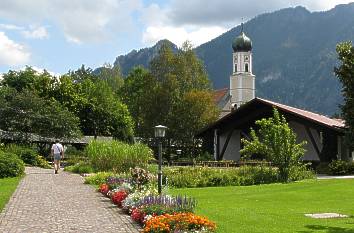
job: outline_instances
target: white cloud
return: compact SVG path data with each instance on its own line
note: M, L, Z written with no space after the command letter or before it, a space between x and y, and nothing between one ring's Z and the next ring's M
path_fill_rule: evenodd
M22 30L25 28L16 25L10 24L0 24L0 29L9 30Z
M169 9L168 18L177 26L193 24L196 25L220 25L233 24L236 22L240 22L242 18L249 19L259 14L276 10L288 7L303 6L312 11L320 11L327 10L339 4L352 2L354 0L266 0L268 1L260 0L250 0L246 1L242 0L208 0L207 2L203 0L187 0L189 1L172 0Z
M147 28L143 35L143 42L149 45L153 44L162 39L167 39L179 46L181 46L183 42L187 40L191 42L195 46L205 43L221 34L228 29L220 27L213 26L215 27L203 27L195 28L188 30L184 27L159 26L152 26Z
M15 66L27 63L29 61L30 55L30 54L23 45L17 43L8 38L5 33L0 31L0 65Z
M49 37L48 33L45 27L41 26L37 27L38 26L30 26L30 30L23 30L22 33L26 38L39 39L44 39Z
M197 45L211 39L227 29L241 23L241 18L248 20L261 13L268 12L287 7L302 5L313 11L327 10L338 4L350 2L354 0L250 0L171 0L162 4L156 3L144 4L144 0L60 0L38 0L34 1L16 0L0 0L0 17L18 23L39 25L46 24L58 26L65 36L67 40L74 43L101 42L120 36L125 38L137 34L138 26L142 27L142 42L149 43L166 38L178 44L183 40L188 39ZM24 29L16 28L16 25L0 25L3 30L25 30L24 35L31 38L48 38L48 33L45 27L38 27L34 30L26 26Z
M56 77L60 77L62 75L59 73L53 72L46 69L35 66L30 66L31 68L37 72L42 74L45 70L46 71L51 75ZM25 67L20 68L20 70L24 71L27 67L28 66L23 66Z
M38 0L34 1L12 0L0 0L0 17L7 18L24 23L29 21L36 24L41 24L45 21L59 26L66 37L68 41L76 43L91 42L100 42L110 37L111 33L128 32L135 26L133 21L134 13L143 7L142 0L84 0L86 1L78 0L65 1L59 0ZM44 36L43 28L40 35Z
M186 1L178 0L173 0L163 8L156 4L152 4L144 9L142 16L142 21L146 23L147 27L143 33L143 41L146 45L150 45L162 39L168 39L176 44L180 46L184 40L190 40L195 45L199 45L208 41L218 36L223 33L229 28L233 27L241 23L242 19L246 21L261 13L274 11L286 7L294 7L300 5L304 6L310 10L316 11L327 10L338 4L351 2L353 0L338 0L334 1L314 0L250 0L246 1L242 0L190 0Z

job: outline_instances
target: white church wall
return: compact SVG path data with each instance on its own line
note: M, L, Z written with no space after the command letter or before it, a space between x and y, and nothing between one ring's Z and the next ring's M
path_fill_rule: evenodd
M293 121L289 122L290 129L291 127L297 136L297 142L299 143L303 141L306 141L307 143L304 147L306 150L303 160L319 161L320 159L313 145L304 125L301 124ZM310 130L319 149L321 151L323 147L323 145L321 142L319 133L314 129L310 127Z
M240 158L240 130L234 130L234 131L230 139L227 147L224 154L223 159L224 160L231 160L238 161ZM222 150L227 138L227 136L229 132L227 132L220 135L220 143L219 152L221 153Z

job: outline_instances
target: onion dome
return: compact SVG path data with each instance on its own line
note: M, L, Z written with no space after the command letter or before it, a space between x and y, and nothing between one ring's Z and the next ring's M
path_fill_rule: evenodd
M232 42L232 47L235 53L236 52L247 52L252 50L252 43L249 37L247 37L243 31L242 31L240 35L234 39L233 44Z

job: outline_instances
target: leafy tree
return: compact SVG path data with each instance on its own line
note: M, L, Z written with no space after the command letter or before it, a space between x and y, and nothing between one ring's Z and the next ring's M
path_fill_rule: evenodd
M202 62L195 55L189 43L185 43L181 50L175 54L168 44L163 44L160 49L157 56L151 61L150 68L150 72L139 67L132 70L125 81L122 91L122 99L126 103L134 118L138 135L142 137L149 138L153 137L153 127L159 124L166 125L169 129L167 132L167 138L170 144L185 146L187 149L195 147L194 134L203 127L216 119L217 115L217 110L210 91L210 84Z
M148 123L153 117L150 113L154 106L155 105L153 100L155 96L156 90L156 79L152 76L150 72L142 67L134 67L130 72L126 79L124 80L124 84L121 90L121 94L123 102L127 104L129 110L135 122L135 131L138 136L143 137L147 137L151 136L152 129L150 128L153 123Z
M132 141L133 135L133 122L129 112L127 106L118 100L114 95L111 89L105 81L99 80L94 83L89 80L85 80L82 84L83 93L87 100L79 113L81 124L83 131L86 135L103 136L111 136L126 141Z
M42 72L38 72L28 65L24 70L16 71L12 71L12 70L7 73L3 75L3 78L1 82L1 86L6 87L10 87L15 89L19 92L26 90L30 90L37 94L38 96L42 97L46 97L50 96L54 86L56 82L56 78L52 76L45 70Z
M347 141L349 146L354 150L354 48L351 42L345 42L337 45L336 49L338 54L339 61L341 62L340 66L335 68L335 73L336 75L342 83L342 93L344 97L344 103L341 107L343 119L344 117L346 124L348 128L347 135Z
M278 111L274 108L273 113L273 117L256 121L256 125L258 126L258 130L251 129L251 140L243 139L244 148L240 151L242 155L249 157L255 154L262 155L275 166L278 166L280 177L283 181L287 182L289 178L289 172L292 167L300 166L300 162L299 159L304 155L305 151L304 146L306 142L297 143L295 134L288 125L284 116L280 115Z
M79 119L73 114L66 109L58 102L53 99L46 100L27 90L20 92L10 88L0 88L0 128L3 130L13 132L18 140L26 141L30 141L32 134L35 134L44 137L58 138L65 139L77 138L81 133L78 125Z
M48 103L42 103L41 97L53 102L58 100L59 106L63 106L67 109L64 113L70 112L80 119L80 128L86 135L103 136L112 136L118 139L131 141L133 134L133 129L132 120L126 106L121 102L112 90L111 86L118 88L120 86L114 86L114 80L118 80L119 70L112 70L109 68L98 76L89 68L83 66L77 70L69 72L58 79L52 76L47 72L39 73L28 66L25 71L11 71L4 75L3 81L1 82L2 88L12 88L19 93L26 93L27 96L31 94L38 103L37 107L29 103L27 111L31 111L31 107L35 112L43 105L42 109L44 109L48 112L57 113L57 117L61 117L61 113L58 113L59 109L52 108L46 109L46 106L52 106ZM22 132L34 132L35 129L28 127ZM22 102L31 101L27 99ZM33 127L32 122L29 126ZM25 128L26 124L21 126ZM41 119L45 122L47 120Z
M122 87L124 83L124 81L121 74L119 66L112 66L111 64L105 63L103 67L101 67L97 75L100 80L103 80L107 82L107 83L113 91L117 96L119 95L119 91Z
M182 100L174 112L178 117L173 118L174 122L170 125L172 133L176 137L173 139L177 139L187 146L191 146L192 150L190 154L194 155L194 148L196 148L198 141L195 140L194 135L200 130L207 125L217 120L219 113L218 109L215 106L212 93L205 91L195 90L188 92L183 96Z

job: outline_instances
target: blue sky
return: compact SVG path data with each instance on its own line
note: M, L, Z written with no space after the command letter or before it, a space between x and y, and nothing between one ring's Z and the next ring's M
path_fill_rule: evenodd
M95 68L106 63L113 63L118 55L125 54L133 49L138 49L151 46L159 40L166 38L179 45L186 40L190 40L195 47L210 40L239 24L242 18L248 20L259 14L276 10L287 7L302 5L312 11L328 10L338 4L352 2L347 0L242 0L171 0L167 1L141 0L0 0L0 73L6 72L10 69L21 69L27 65L40 69L44 68L55 74L61 74L78 68L83 64L89 67Z

